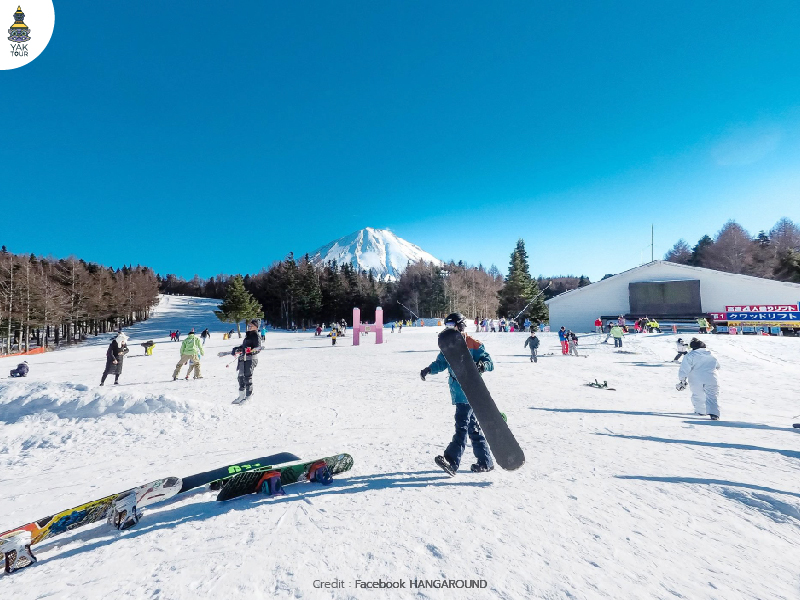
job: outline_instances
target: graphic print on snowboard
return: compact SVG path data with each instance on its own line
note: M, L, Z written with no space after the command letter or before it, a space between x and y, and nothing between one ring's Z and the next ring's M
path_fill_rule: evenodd
M438 346L448 363L464 393L474 413L492 452L498 464L505 470L516 470L525 463L524 453L507 425L490 394L478 370L461 333L454 329L446 329L438 335Z
M348 454L340 454L335 456L294 463L267 466L243 472L229 479L223 486L217 498L218 502L228 500L244 495L259 492L259 483L267 472L279 472L281 487L300 481L306 481L309 477L309 468L323 461L327 466L330 476L350 470L353 464L353 458Z
M5 532L0 533L0 539L8 537L22 530L31 532L31 546L60 534L105 519L107 514L115 499L132 491L136 491L136 505L140 508L168 499L176 495L181 487L181 479L176 477L171 477L164 479L156 480L147 484L74 507Z

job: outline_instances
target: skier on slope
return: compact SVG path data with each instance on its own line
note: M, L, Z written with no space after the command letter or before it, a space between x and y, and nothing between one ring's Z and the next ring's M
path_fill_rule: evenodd
M682 338L677 338L676 345L677 353L672 362L680 362L681 357L686 355L688 351L688 346L683 342Z
M26 377L29 371L29 367L27 361L23 361L23 362L17 365L16 369L10 370L10 377L14 378L19 377Z
M569 353L571 355L579 356L577 347L578 345L578 338L576 334L570 330L567 332Z
M107 352L107 360L104 372L101 378L100 386L103 386L107 376L111 374L115 374L115 379L114 384L117 385L119 377L122 371L124 357L128 352L127 342L128 338L125 333L119 332L109 345Z
M452 402L455 407L455 434L443 454L435 459L436 464L449 473L454 474L458 470L468 436L471 441L473 452L478 461L470 467L472 472L485 472L493 470L494 466L488 444L464 392L455 377L443 353L439 352L436 360L419 372L423 382L428 374L437 374L447 369L449 373L449 386ZM445 327L457 329L465 339L470 353L480 373L493 370L493 361L481 343L466 334L467 322L461 313L453 313L444 318Z
M194 379L198 379L202 378L201 372L200 357L204 355L203 345L200 339L196 336L193 327L185 339L181 344L181 357L175 368L173 375L173 382L177 379L184 364L190 363L185 379L188 380L194 370Z
M692 402L696 414L702 416L709 415L712 420L718 420L720 413L718 403L719 384L716 371L720 368L719 362L706 348L705 343L693 337L689 345L691 350L683 360L678 375L680 380L676 387L680 392L689 385L692 395Z
M540 342L539 338L536 335L535 331L531 331L529 336L525 342L524 347L530 347L531 356L530 361L536 363L537 361L537 350L539 346Z
M238 355L237 369L239 388L239 396L234 402L238 404L251 397L253 390L253 373L258 363L257 355L262 348L258 330L259 326L258 320L254 319L247 324L247 331L242 345L232 348L231 355Z

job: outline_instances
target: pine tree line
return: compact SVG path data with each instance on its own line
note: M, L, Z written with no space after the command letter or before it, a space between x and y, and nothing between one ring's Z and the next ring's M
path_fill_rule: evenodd
M158 301L158 279L151 269L138 266L113 269L71 257L64 259L37 257L33 255L14 255L3 246L0 250L0 353L16 350L27 351L31 345L46 346L79 340L88 335L107 332L148 318L150 310Z
M472 266L460 261L438 265L422 261L409 264L396 281L382 281L366 270L359 271L349 264L338 265L335 261L322 265L314 265L307 254L298 261L291 254L255 275L235 276L221 275L204 280L197 276L188 282L172 274L159 279L162 292L225 299L228 304L220 307L220 317L232 323L241 321L259 311L242 294L240 287L253 297L263 311L263 317L270 325L281 328L310 328L316 324L344 320L351 325L353 307L360 307L363 321L371 321L378 306L383 307L385 320L424 318L441 318L452 312L461 312L471 319L503 317L512 318L519 314L520 322L527 317L536 322L547 322L546 294L539 295L539 284L530 275L524 241L520 240L511 257L509 276L504 278L496 267ZM559 278L567 280L575 279L575 288L581 282L589 283L587 278ZM536 300L530 306L525 307L535 296Z
M714 238L704 235L692 248L682 238L666 254L664 259L671 262L702 267L733 273L749 275L771 279L800 282L800 228L785 216L768 232L762 230L754 237L735 221L730 220L719 230Z

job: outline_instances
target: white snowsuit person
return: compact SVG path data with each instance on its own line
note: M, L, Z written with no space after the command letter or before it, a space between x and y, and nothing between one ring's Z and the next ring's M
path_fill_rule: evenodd
M717 375L717 371L720 367L718 360L706 349L705 344L695 338L691 340L690 345L692 349L683 359L679 372L679 379L687 380L691 391L694 410L699 415L710 415L717 419L720 414L718 403L719 388Z

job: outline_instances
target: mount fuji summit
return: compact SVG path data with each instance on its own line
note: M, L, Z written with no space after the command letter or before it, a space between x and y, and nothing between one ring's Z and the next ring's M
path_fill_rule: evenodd
M397 236L388 229L376 229L367 227L332 242L316 250L310 257L313 264L323 264L335 260L339 265L348 263L359 270L371 271L376 277L387 279L397 278L405 269L409 263L423 261L440 265L444 263L440 260L413 244Z

